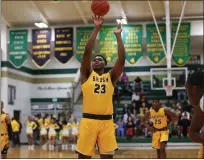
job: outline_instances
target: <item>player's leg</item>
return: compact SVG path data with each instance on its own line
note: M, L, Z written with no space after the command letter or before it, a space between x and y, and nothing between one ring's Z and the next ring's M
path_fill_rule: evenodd
M153 132L152 135L152 148L156 149L157 153L157 158L160 159L161 158L160 155L160 133L158 130L157 132Z
M160 153L161 155L160 149L155 150L157 151L157 159L160 159L161 158Z
M94 152L98 133L98 122L100 122L101 121L97 120L83 118L82 119L80 123L79 129L79 133L77 142L76 151L78 154L78 158L81 159L90 159L92 156Z
M165 159L166 159L166 146L167 142L161 142L160 145L160 158Z
M161 158L165 158L164 159L166 158L166 146L168 141L169 135L169 130L165 131L161 131L160 146Z
M7 152L9 148L9 139L8 135L2 135L1 138L1 159L7 159Z
M100 154L100 157L103 159L112 159L114 155L116 149L117 150L118 148L116 140L114 125L113 120L105 120L107 121L102 121L102 125L100 126L102 126L100 132L98 136L98 146Z
M198 159L204 159L204 144L202 145L201 143L200 149L198 153Z

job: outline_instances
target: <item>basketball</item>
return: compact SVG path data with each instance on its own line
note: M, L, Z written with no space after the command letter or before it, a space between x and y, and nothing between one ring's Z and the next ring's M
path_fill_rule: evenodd
M108 1L106 0L94 0L91 5L91 9L94 14L99 16L103 16L107 14L109 12L110 6Z

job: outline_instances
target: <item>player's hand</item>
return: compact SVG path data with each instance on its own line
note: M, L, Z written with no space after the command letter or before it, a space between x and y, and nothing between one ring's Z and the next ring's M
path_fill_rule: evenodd
M103 17L95 15L96 16L92 16L92 17L94 21L95 26L98 30L99 29L102 27L103 21Z
M122 29L122 24L120 23L119 22L116 30L114 33L116 36L119 35L121 35Z

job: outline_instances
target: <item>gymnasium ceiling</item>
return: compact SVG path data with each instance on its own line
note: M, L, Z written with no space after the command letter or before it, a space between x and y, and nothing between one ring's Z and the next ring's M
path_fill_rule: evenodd
M30 0L23 1L19 1L3 0L2 3L2 14L8 26L13 27L34 27L34 22L47 22L50 26L63 25L86 25L92 24L92 13L90 7L92 1L85 1L81 0L75 1L61 0L57 3L51 0L43 1L28 1ZM110 1L110 6L111 8L109 12L104 18L106 23L116 23L116 19L121 18L127 18L128 23L135 22L147 22L153 21L151 13L147 1ZM187 1L185 10L184 17L188 17L191 16L191 19L196 19L200 17L203 19L203 1ZM164 2L160 1L150 1L156 17L157 21L164 21L163 19L165 16ZM171 17L179 17L181 12L182 6L182 1L170 1L170 9Z

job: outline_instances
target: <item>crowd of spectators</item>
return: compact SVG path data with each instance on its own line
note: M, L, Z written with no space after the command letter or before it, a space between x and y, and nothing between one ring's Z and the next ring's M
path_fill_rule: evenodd
M120 104L121 102L120 98L122 94L125 94L131 97L131 104L124 104L123 111L123 113L119 115L119 119L116 119L116 123L118 126L117 130L116 128L116 133L117 137L123 137L129 139L133 138L134 137L151 137L151 133L149 129L144 127L145 126L141 123L141 119L150 108L152 104L148 102L148 97L143 94L144 93L143 88L143 82L141 78L140 77L136 77L134 81L135 82L130 82L128 76L124 73L123 73L120 80L119 81L117 87L115 87L114 100L115 103ZM191 117L193 112L192 108L188 102L185 97L185 94L177 92L180 94L177 94L179 98L177 102L168 102L168 104L160 104L176 113L179 118L178 122L175 123L171 125L170 132L170 137L174 136L182 138L182 137L186 137L188 136Z

